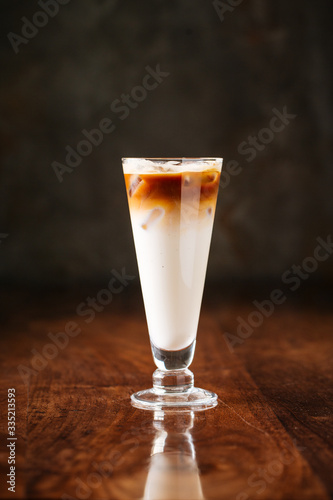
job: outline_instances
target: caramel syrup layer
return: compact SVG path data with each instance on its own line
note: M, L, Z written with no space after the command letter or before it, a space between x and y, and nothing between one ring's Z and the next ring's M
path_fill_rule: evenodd
M130 209L133 210L147 210L152 209L158 206L169 212L180 208L184 203L191 205L192 202L199 203L200 210L207 209L211 209L214 213L219 184L220 174L216 169L212 169L201 172L196 172L133 174L125 174L125 180Z

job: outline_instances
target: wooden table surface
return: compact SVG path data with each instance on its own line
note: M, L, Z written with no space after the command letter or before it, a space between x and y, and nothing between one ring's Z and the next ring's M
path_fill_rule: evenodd
M215 296L213 301L205 299L201 317L195 359L192 365L196 385L215 391L219 396L217 408L202 412L177 414L139 410L132 407L129 399L132 392L151 386L153 367L141 297L124 293L98 312L90 323L76 314L76 308L86 296L69 297L65 295L39 298L26 295L2 297L1 335L1 498L124 499L230 499L241 500L252 499L321 500L333 498L332 464L332 345L333 311L313 306L295 305L288 301L281 305L243 340L231 352L225 339L225 333L237 334L237 316L246 320L254 309L251 300ZM16 388L15 494L7 490L6 477L8 473L7 388ZM58 348L48 334L74 330L71 322L76 322L81 332L74 336L58 336Z

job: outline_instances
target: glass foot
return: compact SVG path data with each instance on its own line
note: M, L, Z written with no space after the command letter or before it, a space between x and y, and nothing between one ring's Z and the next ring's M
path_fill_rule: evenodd
M187 369L184 370L164 371L157 369L153 375L153 388L137 392L131 396L132 405L140 409L157 410L171 410L175 411L194 410L198 411L212 408L217 405L217 395L210 391L194 387L193 383L194 379L193 373Z

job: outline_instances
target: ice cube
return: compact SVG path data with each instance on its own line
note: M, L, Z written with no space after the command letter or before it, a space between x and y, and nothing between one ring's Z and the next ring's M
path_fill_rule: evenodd
M190 175L185 175L183 179L183 183L184 187L187 187L191 185L191 182L192 180Z
M128 191L129 196L132 197L142 181L142 179L140 176L132 175L130 179L130 185Z
M150 211L146 220L142 225L141 227L145 230L149 229L151 227L159 221L163 216L165 212L164 208L159 207L157 207Z
M176 161L169 161L165 163L164 162L155 164L155 170L162 173L169 172L176 172L178 171L177 167L182 164L181 163Z
M211 183L215 181L217 177L218 174L215 172L209 172L211 173L204 174L202 177L202 183L205 184Z

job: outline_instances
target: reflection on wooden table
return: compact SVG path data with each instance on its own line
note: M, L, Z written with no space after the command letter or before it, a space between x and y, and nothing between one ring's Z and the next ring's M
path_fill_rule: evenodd
M154 412L154 426L157 432L154 440L144 494L144 500L168 500L171 498L177 500L186 500L190 498L194 500L203 500L204 498L202 491L198 466L196 460L195 449L190 431L193 426L194 412L188 412L183 414L164 412Z
M217 296L210 308L204 306L200 323L196 356L193 365L197 384L218 393L218 407L207 411L179 414L155 412L133 408L130 403L130 394L149 386L154 369L143 312L134 299L129 308L127 300L112 303L89 324L74 313L80 298L35 298L22 296L3 299L4 308L0 319L2 335L0 350L3 370L2 391L5 396L9 387L16 388L16 492L10 498L43 498L120 500L124 499L167 500L186 499L247 500L251 499L270 500L328 500L332 494L332 373L331 366L333 313L327 309L283 304L231 353L223 333L235 331L237 317L246 318L253 309L249 300L227 300ZM79 322L81 332L38 368L31 365L33 356L47 352L44 347L52 343L47 333L62 333L70 321ZM8 474L7 456L2 443L0 461L2 474ZM21 377L17 367L23 365L32 369L26 379ZM7 442L7 427L1 428L1 443Z

